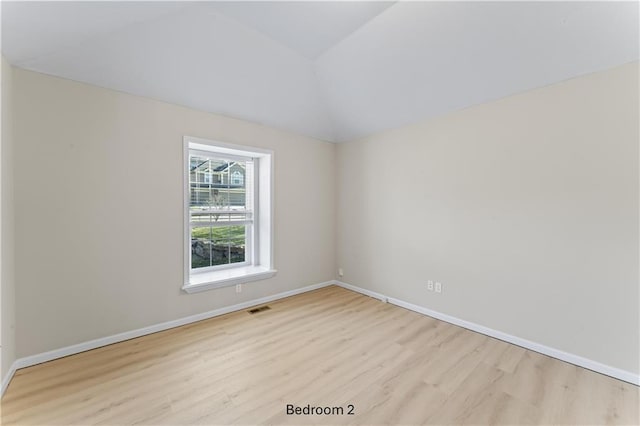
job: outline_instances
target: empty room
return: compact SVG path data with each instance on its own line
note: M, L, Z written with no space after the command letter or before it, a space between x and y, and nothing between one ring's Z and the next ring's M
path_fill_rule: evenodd
M640 425L640 345L640 1L409 1L393 2L357 1L1 1L0 294L1 425L337 425Z

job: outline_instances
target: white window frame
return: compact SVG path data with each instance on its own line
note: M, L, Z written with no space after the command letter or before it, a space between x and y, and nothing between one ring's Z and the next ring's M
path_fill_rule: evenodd
M183 173L184 195L183 200L184 214L184 277L182 289L188 293L194 293L273 277L278 272L274 267L273 244L273 151L260 148L256 148L185 136L183 140ZM189 180L190 174L189 151L200 151L206 155L217 156L230 159L243 159L252 158L254 162L255 193L253 219L253 237L249 238L246 250L247 260L242 263L205 268L201 271L191 269L190 187Z

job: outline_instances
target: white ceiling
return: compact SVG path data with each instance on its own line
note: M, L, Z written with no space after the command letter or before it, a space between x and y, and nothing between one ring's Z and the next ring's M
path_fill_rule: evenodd
M314 59L392 5L394 2L354 2L350 1L314 2L286 2L244 1L228 2L211 2L210 5L218 11L248 26L253 28L310 59Z
M334 118L336 140L348 140L437 115L636 60L639 56L639 3L591 2L486 2L425 3L398 3L318 59L317 68L323 93Z
M400 2L217 2L2 2L2 53L15 66L264 124L331 141L349 140L469 106L639 59L639 8L637 2Z

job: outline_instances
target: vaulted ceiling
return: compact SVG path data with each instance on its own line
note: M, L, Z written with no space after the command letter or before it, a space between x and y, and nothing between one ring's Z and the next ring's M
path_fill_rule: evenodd
M2 2L2 53L14 66L243 119L335 142L345 141L538 87L640 59L639 4L634 2L200 2Z

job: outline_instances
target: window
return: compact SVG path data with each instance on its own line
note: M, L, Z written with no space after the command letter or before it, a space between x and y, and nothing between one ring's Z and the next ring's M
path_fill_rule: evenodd
M232 173L231 182L232 185L240 185L240 186L244 184L244 177L242 172L236 170ZM245 173L246 175L246 170Z
M190 202L191 264L192 273L218 269L231 265L249 264L251 260L251 249L254 237L253 209L255 196L255 186L253 182L254 158L237 158L233 160L223 154L193 150L189 151L190 172L197 174L202 170L215 170L227 175L231 166L243 169L248 176L247 185L241 185L234 182L235 174L241 175L238 171L233 172L231 181L222 179L222 183L213 184L212 173L204 172L204 183L194 180L189 180Z
M185 136L185 281L183 289L189 293L272 277L275 273L272 263L271 224L271 171L272 153L268 151L229 145Z

